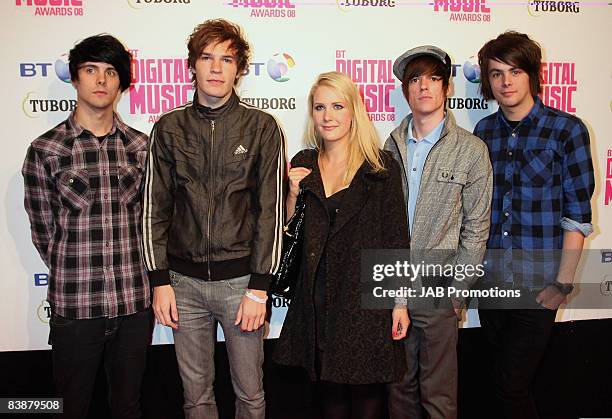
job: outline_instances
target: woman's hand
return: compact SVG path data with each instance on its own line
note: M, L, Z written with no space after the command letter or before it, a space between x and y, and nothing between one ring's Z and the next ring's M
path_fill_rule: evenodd
M312 172L310 169L303 167L292 167L289 171L288 175L289 177L289 195L296 199L299 192L299 185L301 180Z
M289 220L295 211L295 207L300 187L300 183L302 179L311 173L311 169L308 169L304 167L292 167L289 171L289 192L286 199L286 220Z
M402 339L406 336L408 328L410 323L408 311L406 307L395 307L392 312L392 322L393 320L392 329L392 336L393 340L398 340Z

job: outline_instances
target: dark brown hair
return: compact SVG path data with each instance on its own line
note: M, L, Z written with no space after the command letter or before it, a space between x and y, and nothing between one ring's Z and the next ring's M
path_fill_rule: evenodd
M402 80L402 91L407 101L408 99L408 92L410 79L424 75L430 75L442 77L443 88L446 93L450 82L451 68L450 58L444 63L432 56L427 55L423 55L412 60L407 64L404 72L404 76Z
M530 87L531 95L535 96L541 93L541 66L542 54L540 45L527 35L513 31L508 31L503 33L496 38L487 42L480 50L478 54L478 60L481 71L481 83L480 90L483 97L488 100L495 99L489 81L489 60L495 60L520 69L528 74L530 81Z
M234 53L237 63L237 72L238 76L245 74L250 56L250 48L248 43L245 39L239 26L233 23L223 19L210 19L196 26L188 39L188 64L193 73L192 76L192 81L196 86L195 68L195 64L204 49L209 45L231 41L229 49ZM237 82L238 78L234 81Z

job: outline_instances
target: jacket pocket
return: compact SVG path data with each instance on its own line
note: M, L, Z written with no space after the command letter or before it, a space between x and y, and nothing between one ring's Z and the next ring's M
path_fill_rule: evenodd
M467 172L455 171L451 169L439 168L437 176L437 181L450 184L454 184L459 185L464 187L467 182Z
M58 178L57 187L62 205L73 211L78 212L82 211L88 208L91 202L90 195L89 177L86 170L70 169L59 173Z

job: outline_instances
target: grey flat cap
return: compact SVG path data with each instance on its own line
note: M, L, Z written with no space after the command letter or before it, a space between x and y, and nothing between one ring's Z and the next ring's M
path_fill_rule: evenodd
M407 64L415 58L426 55L431 56L438 59L444 63L450 66L450 58L446 52L437 47L429 45L424 45L413 48L405 52L396 59L393 66L393 74L401 81L402 81Z

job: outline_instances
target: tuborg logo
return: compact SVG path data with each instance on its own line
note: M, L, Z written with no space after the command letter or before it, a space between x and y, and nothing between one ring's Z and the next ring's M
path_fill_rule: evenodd
M395 7L397 1L393 0L336 0L337 7L342 11L347 12L353 9L358 7L367 8L380 8Z
M294 97L245 97L241 96L241 100L251 105L263 110L269 110L267 109L278 110L293 110L297 108L295 104L296 98Z
M610 275L605 275L600 285L600 293L605 296L611 296L612 294L612 276Z
M280 308L289 307L291 300L283 297L278 296L274 296L272 299L272 307L276 308Z
M38 306L37 311L37 316L42 323L48 324L51 316L51 308L47 300L42 300L40 305Z
M134 9L141 9L149 5L157 6L157 5L180 4L190 4L192 0L126 0L129 6Z
M527 12L533 17L539 17L544 14L551 13L563 13L578 14L580 11L580 3L577 1L545 1L536 0L527 2Z
M37 93L32 91L27 93L22 102L22 110L27 117L32 118L38 118L41 113L56 112L68 112L73 111L76 107L76 99L59 99L38 98Z

